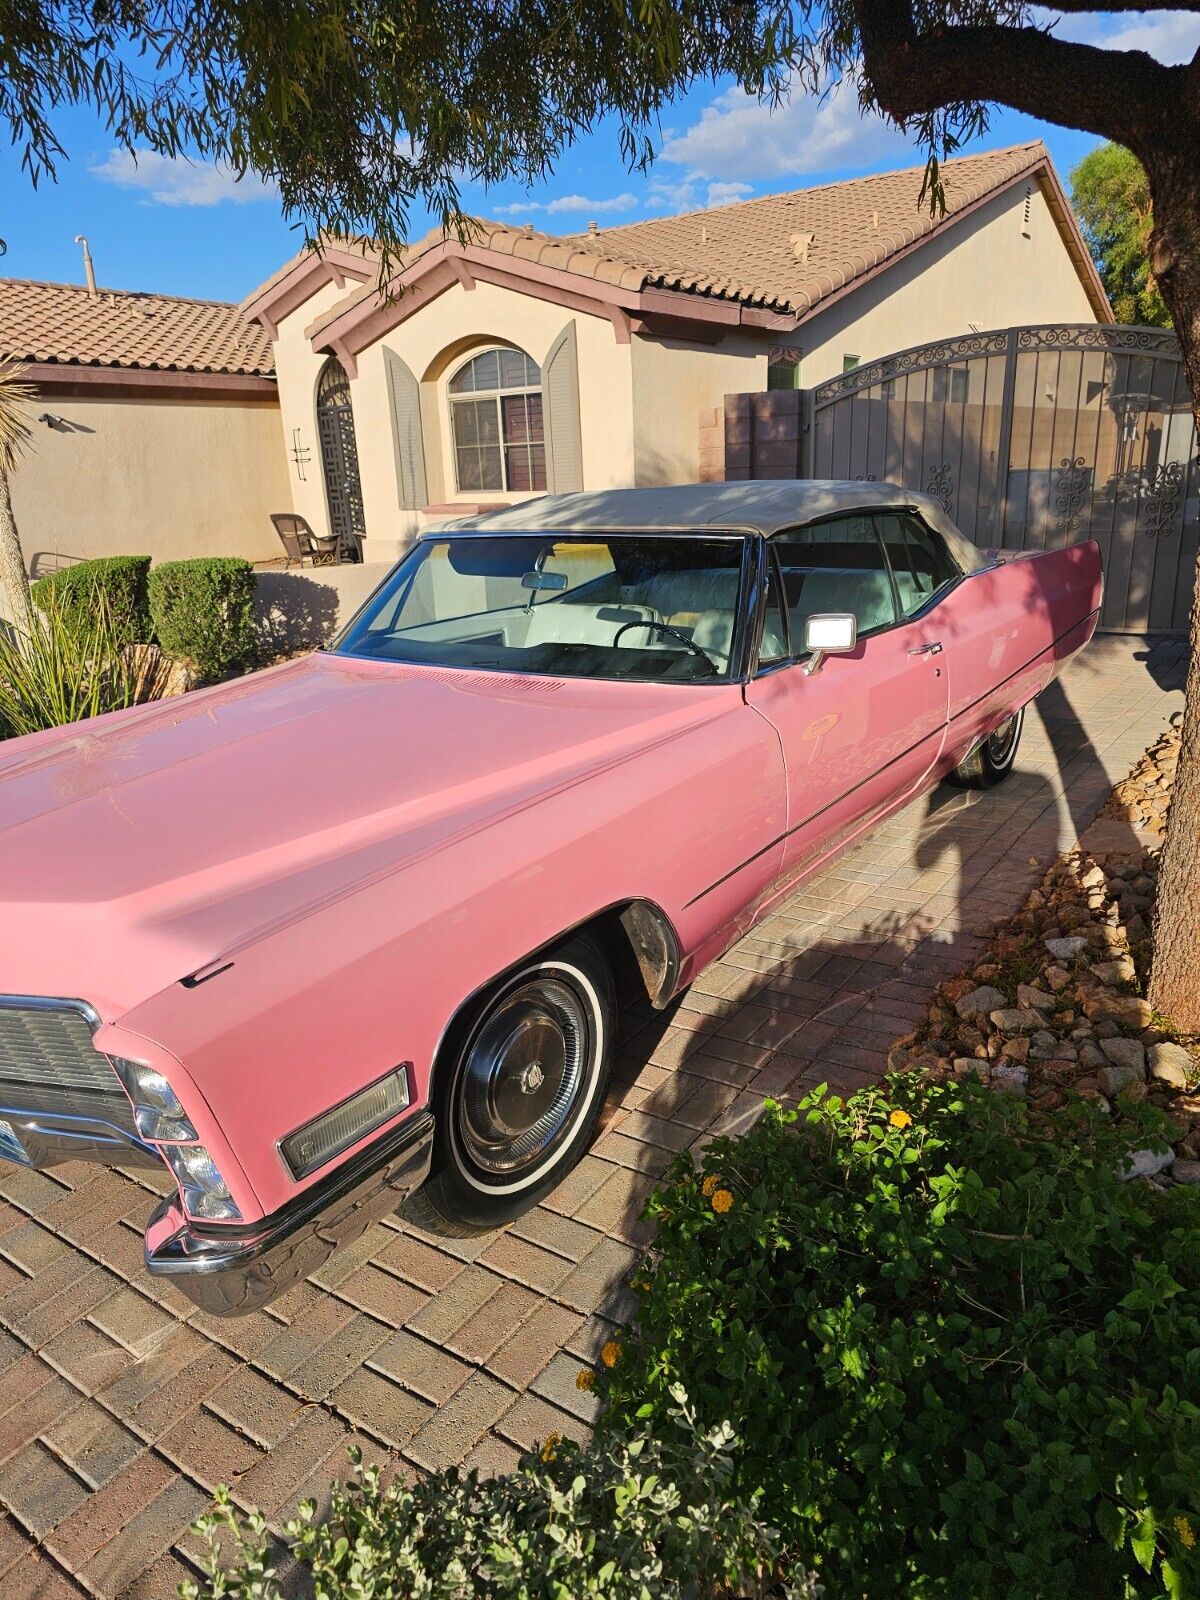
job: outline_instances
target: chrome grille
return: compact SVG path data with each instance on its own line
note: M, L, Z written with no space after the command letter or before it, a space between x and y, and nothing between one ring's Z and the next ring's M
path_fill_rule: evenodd
M125 1099L117 1077L107 1058L93 1047L89 1015L83 1005L19 997L12 1000L0 997L0 1079L7 1083L114 1094Z

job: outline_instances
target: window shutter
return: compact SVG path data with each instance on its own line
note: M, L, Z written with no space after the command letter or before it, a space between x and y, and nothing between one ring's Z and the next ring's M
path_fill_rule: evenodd
M547 488L552 494L579 491L583 489L582 450L579 404L577 346L575 320L571 320L555 340L543 365L542 385L547 464Z
M428 501L420 400L420 384L404 360L385 348L384 357L391 414L393 441L396 459L399 505L406 509L421 509Z

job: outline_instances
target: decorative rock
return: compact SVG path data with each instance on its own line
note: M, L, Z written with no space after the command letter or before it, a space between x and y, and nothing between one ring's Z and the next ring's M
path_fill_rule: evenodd
M1195 1184L1200 1183L1200 1160L1185 1160L1177 1157L1171 1168L1171 1174L1176 1182L1184 1184Z
M1106 1059L1102 1051L1095 1045L1090 1042L1085 1042L1079 1048L1079 1061L1085 1068L1092 1070L1104 1064Z
M1093 964L1090 969L1104 985L1114 987L1124 983L1136 980L1136 970L1132 961L1126 955L1109 961Z
M1030 1040L1026 1037L1018 1037L1006 1041L1001 1050L1001 1055L1008 1060L1020 1063L1027 1061L1030 1051Z
M1144 1088L1144 1081L1140 1073L1133 1067L1112 1064L1099 1069L1097 1076L1101 1091L1110 1099L1135 1085Z
M1002 992L992 986L982 985L961 996L955 1003L955 1010L960 1018L965 1019L986 1014L1006 1005L1006 998Z
M1128 1069L1144 1080L1146 1069L1145 1047L1137 1040L1119 1037L1102 1040L1100 1047L1109 1062L1121 1069Z
M1189 1078L1197 1075L1197 1065L1188 1051L1182 1046L1172 1043L1159 1043L1152 1046L1149 1053L1150 1072L1153 1077L1173 1087L1184 1089L1188 1088Z
M1030 1008L1040 1011L1046 1011L1053 1010L1056 1003L1054 996L1029 985L1022 983L1017 987L1017 1006Z
M953 1073L956 1078L962 1078L976 1073L981 1065L975 1058L959 1057L954 1059L952 1066Z
M1111 1107L1108 1101L1098 1087L1094 1084L1088 1085L1079 1082L1075 1087L1077 1093L1081 1099L1086 1099L1105 1115L1111 1114Z
M1069 936L1058 938L1046 938L1043 942L1048 952L1058 960L1071 961L1087 950L1088 943L1085 938L1078 936Z
M1030 1040L1030 1053L1034 1059L1050 1060L1064 1051L1066 1047L1059 1041L1053 1033L1043 1029L1035 1033Z
M1079 882L1084 889L1104 888L1106 884L1106 878L1102 869L1094 863L1081 876Z
M1045 970L1043 975L1051 990L1057 994L1069 985L1071 981L1071 975L1067 969L1057 965L1048 965Z
M1152 1177L1170 1168L1175 1160L1174 1151L1157 1152L1142 1149L1131 1153L1126 1158L1126 1167L1121 1176L1127 1181L1141 1177Z
M1000 1032L1006 1035L1017 1035L1031 1033L1041 1028L1043 1020L1038 1013L1028 1009L1004 1008L990 1011L989 1015L991 1021Z
M1083 1010L1090 1019L1108 1018L1123 1026L1140 1031L1151 1024L1151 1007L1147 1001L1139 997L1104 993L1086 997L1083 1002Z
M991 1067L989 1077L990 1087L1021 1095L1026 1094L1028 1077L1026 1068L1022 1065L997 1063Z

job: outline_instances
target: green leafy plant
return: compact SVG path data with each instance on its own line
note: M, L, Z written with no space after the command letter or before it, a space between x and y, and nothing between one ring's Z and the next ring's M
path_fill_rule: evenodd
M239 558L213 557L166 563L152 569L149 578L150 611L158 640L169 654L190 664L202 680L210 680L234 672L246 670L256 662L258 640L254 617L255 582L251 563Z
M1200 1195L1122 1179L1128 1140L1161 1149L1162 1123L1143 1107L1123 1134L1082 1101L1043 1121L1020 1100L968 1083L943 1087L902 1078L844 1102L820 1088L791 1113L773 1106L749 1134L708 1145L700 1172L681 1157L648 1207L658 1226L655 1261L634 1282L643 1292L633 1340L611 1362L602 1428L658 1428L683 1384L704 1426L728 1420L744 1442L734 1481L743 1496L753 1496L803 1565L817 1568L833 1596L1042 1599L1046 1596L1182 1596L1200 1593L1200 1252Z
M551 1437L514 1472L486 1480L453 1468L407 1484L399 1479L385 1485L377 1467L363 1467L356 1449L351 1480L336 1485L327 1517L308 1501L286 1531L295 1557L311 1574L314 1591L325 1600L619 1600L702 1600L720 1596L771 1594L779 1600L815 1600L821 1591L811 1577L779 1578L777 1537L758 1515L757 1496L742 1500L732 1490L738 1441L727 1424L701 1430L681 1389L670 1393L659 1436L610 1437L585 1447ZM184 1584L180 1593L191 1598L277 1600L281 1593L270 1535L261 1515L241 1523L225 1490L220 1490L213 1511L196 1526L207 1545L204 1585Z
M22 735L64 725L161 697L167 686L167 665L156 649L128 645L103 596L89 612L62 605L53 593L42 601L44 612L33 617L28 630L0 627L0 737Z
M114 630L123 644L147 643L153 638L148 596L148 578L151 562L150 556L116 556L85 561L43 577L33 585L32 594L36 605L44 611L54 602L63 617L73 623L85 619L101 602L107 606Z

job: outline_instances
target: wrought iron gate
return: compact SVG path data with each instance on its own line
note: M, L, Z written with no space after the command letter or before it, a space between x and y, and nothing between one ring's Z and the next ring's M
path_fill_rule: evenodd
M802 476L886 480L934 494L966 534L983 547L1049 549L1090 537L1098 540L1105 559L1106 585L1102 627L1119 632L1186 630L1200 535L1200 470L1189 394L1176 339L1164 330L1099 325L1018 328L974 334L897 353L834 378L806 394L809 413L800 454Z
M317 420L331 531L338 536L342 559L360 558L360 541L365 533L362 493L349 381L342 365L335 357L330 357L322 370L317 387Z

